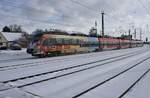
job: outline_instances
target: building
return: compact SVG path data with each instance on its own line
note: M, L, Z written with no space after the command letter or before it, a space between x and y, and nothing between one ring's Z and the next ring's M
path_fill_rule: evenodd
M22 34L21 33L11 32L0 32L0 43L1 45L5 45L9 47L11 43L12 43L16 42L20 37L21 39Z

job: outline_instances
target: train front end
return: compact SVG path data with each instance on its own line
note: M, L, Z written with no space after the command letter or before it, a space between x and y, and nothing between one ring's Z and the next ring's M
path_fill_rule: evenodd
M40 56L38 57L43 56L44 53L43 52L41 48L41 39L43 35L43 34L38 33L36 34L31 36L29 46L28 44L27 51L25 51L29 54L31 54L33 56Z

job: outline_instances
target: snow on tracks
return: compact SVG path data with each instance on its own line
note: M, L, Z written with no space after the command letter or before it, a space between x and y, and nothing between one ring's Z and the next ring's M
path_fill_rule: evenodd
M114 56L119 56L121 53L116 53L111 55L109 54L114 52L109 52L107 56L106 54L108 53L91 53L91 55L87 54L81 55L76 55L74 58L74 56L71 58L62 59L64 57L61 57L62 60L63 61L59 60L53 61L48 61L47 64L46 64L42 62L40 63L41 62L35 64L33 61L33 65L35 66L26 67L22 65L21 66L23 67L17 66L10 67L10 66L7 68L2 68L6 70L1 71L3 74L3 72L9 76L8 74L11 73L14 75L13 79L15 77L17 79L15 76L16 76L18 76L12 73L15 73L17 70L18 72L17 74L19 74L19 72L20 70L20 73L24 71L27 72L27 75L26 73L23 75L19 77L23 79L19 79L15 81L9 81L8 84L10 83L14 84L19 87L19 86L27 91L31 93L38 94L38 93L30 91L31 90L27 88L35 88L32 85L32 83L37 86L37 84L40 85L44 84L46 82L50 82L50 81L52 78L57 80L59 78L57 77L63 78L73 76L73 74L81 74L81 76L83 72L82 71L87 69L91 70L95 69L93 70L99 69L99 67L97 68L92 66L94 66L99 65L103 63L106 63L106 61L110 63L112 63L108 61L110 60L96 62L94 61L103 60L99 58L102 57L106 58L104 59L110 58ZM54 71L54 69L57 70L63 68L65 68L62 70L57 71L59 72L54 72L49 74L45 73L46 74L40 74L47 71ZM129 58L131 54L132 56L131 51L130 51L122 53L123 54L128 53L128 55L126 58L129 56ZM35 72L28 74L28 72L30 72L25 70L35 71L37 72L33 73ZM30 75L30 77L22 78L22 76L27 76ZM44 70L43 71L43 67L47 67L45 69L47 68L47 70ZM75 67L73 68L71 67L76 66L79 65L79 67ZM44 59L42 60L45 60L50 59L48 58ZM115 59L118 59L122 57L119 57ZM27 85L25 84L30 84L31 82L31 85ZM5 78L7 81L8 77L7 76L7 79ZM140 51L143 52L144 55L144 51ZM100 56L98 55L103 54ZM66 65L67 63L67 66L63 66ZM86 64L83 66L81 65ZM107 62L106 66L108 64ZM48 78L52 77L51 78L51 79ZM113 58L112 61L114 60ZM67 68L70 67L72 68ZM32 76L35 75L37 76ZM44 80L47 79L49 80ZM40 81L43 80L45 81ZM68 57L67 55L66 57ZM134 57L136 57L135 55ZM37 74L38 72L38 76ZM82 80L81 78L80 80ZM140 53L139 54L140 56ZM70 61L67 61L68 60ZM39 66L36 66L37 65ZM55 66L57 67L54 67ZM86 74L86 71L85 72ZM22 86L23 85L25 86Z

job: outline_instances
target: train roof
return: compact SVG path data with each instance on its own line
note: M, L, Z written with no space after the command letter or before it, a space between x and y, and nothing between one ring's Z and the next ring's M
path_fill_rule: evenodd
M88 38L92 38L90 39L94 38L92 39L98 38L111 39L116 39L129 40L140 41L142 40L136 40L138 39L134 40L136 39L131 39L118 37L114 37L108 36L104 37L100 36L99 37L87 36L83 36L77 35L67 34L67 36L64 32L64 34L55 34L47 32L48 33L35 32L37 33L34 33L31 35L33 39L38 39L43 36L46 36L44 37L49 36L57 37L58 39L58 37L65 38L81 38L79 39ZM55 30L55 32L56 32L56 31Z
M51 37L55 38L59 38L72 39L83 39L84 40L89 39L95 41L93 40L98 40L97 37L90 37L78 36L64 35L60 35L48 34L44 34L43 37L47 38Z

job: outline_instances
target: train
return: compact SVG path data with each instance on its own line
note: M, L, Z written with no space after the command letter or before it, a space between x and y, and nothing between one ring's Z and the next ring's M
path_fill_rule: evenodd
M42 35L38 37L32 38L27 48L27 53L31 54L33 56L41 57L45 57L51 55L69 54L83 53L94 52L106 50L121 49L137 47L139 47L143 46L143 42L140 40L126 39L110 37L106 38L107 37L99 37L81 36L64 35L54 34L42 34Z

